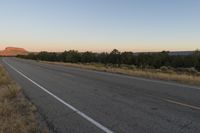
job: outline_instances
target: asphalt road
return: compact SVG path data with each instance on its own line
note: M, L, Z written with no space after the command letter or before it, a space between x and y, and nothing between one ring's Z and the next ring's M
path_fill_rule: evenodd
M171 82L167 82L155 80L151 80L116 74L87 70L59 65L54 65L14 58L3 58L0 62L4 65L14 80L18 82L23 87L25 95L38 107L39 112L48 123L48 124L55 132L62 133L97 133L102 132L131 133L200 133L200 88L196 87L183 85Z

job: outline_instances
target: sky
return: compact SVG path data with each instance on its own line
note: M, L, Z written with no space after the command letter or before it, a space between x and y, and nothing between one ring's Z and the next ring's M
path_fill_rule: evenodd
M10 46L17 47L22 47L30 51L61 51L73 49L81 51L93 51L97 52L106 51L110 51L115 48L121 51L131 51L135 52L148 51L160 51L165 50L176 51L195 50L200 48L200 0L0 0L0 49Z

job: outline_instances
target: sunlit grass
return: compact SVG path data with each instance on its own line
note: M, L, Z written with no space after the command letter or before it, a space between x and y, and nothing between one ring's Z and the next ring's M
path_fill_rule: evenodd
M198 73L179 72L177 72L174 70L170 70L152 69L141 69L131 66L122 66L120 67L106 66L102 64L93 63L87 64L80 64L70 63L54 62L50 62L44 61L42 62L57 64L61 64L67 66L76 67L81 68L107 72L123 74L140 77L152 79L157 79L161 80L174 81L186 84L195 85L200 85L200 74Z

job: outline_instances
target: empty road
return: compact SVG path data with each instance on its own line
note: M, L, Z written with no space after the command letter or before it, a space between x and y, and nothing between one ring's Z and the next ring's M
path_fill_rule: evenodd
M103 132L112 133L170 133L200 133L200 88L196 87L183 85L171 82L167 82L155 80L151 80L123 75L100 72L70 67L67 67L60 65L47 64L34 61L12 58L1 58L0 63L4 65L13 79L21 85L27 98L37 106L39 112L48 123L48 124L55 132L62 133L99 133Z

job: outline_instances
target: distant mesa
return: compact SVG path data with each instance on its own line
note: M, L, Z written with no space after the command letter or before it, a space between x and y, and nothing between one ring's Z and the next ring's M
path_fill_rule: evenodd
M27 52L24 48L10 47L6 47L8 48L5 48L5 50L0 51L0 56L12 56L23 55L27 55L28 54L28 50Z

